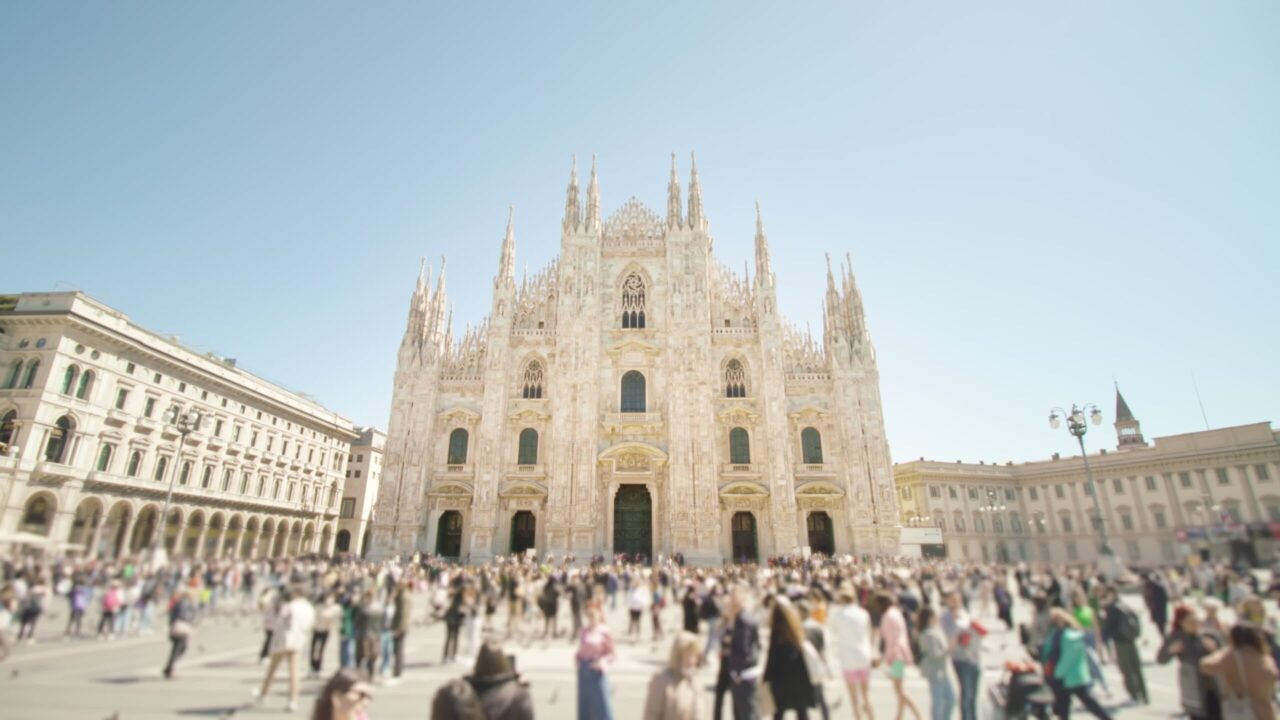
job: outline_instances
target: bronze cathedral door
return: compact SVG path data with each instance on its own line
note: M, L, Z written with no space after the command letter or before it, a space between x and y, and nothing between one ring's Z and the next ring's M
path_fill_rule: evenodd
M647 562L652 559L652 500L647 487L643 485L621 485L616 494L614 504L614 528L613 549L615 553L624 553L633 558L637 555L643 555Z

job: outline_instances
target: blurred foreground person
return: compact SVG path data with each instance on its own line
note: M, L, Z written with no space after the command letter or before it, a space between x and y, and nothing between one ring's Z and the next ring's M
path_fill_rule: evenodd
M605 620L603 610L598 600L594 600L588 605L586 624L582 630L576 655L578 666L578 679L577 714L578 720L613 720L606 670L614 659L614 641Z
M696 634L684 630L676 636L672 643L668 666L654 675L649 682L643 716L644 720L702 720L706 714L706 705L701 688L697 685L695 677L702 658L702 643Z
M520 679L508 657L498 642L491 640L480 645L472 675L454 679L444 684L432 698L431 720L534 720L534 710L531 696L526 686Z
M1110 715L1092 695L1091 690L1093 675L1087 655L1088 645L1078 622L1072 614L1060 608L1051 610L1052 631L1041 654L1045 670L1046 679L1054 695L1054 713L1061 720L1069 718L1072 697L1079 699L1085 708L1101 720L1110 720Z
M328 681L319 693L312 711L311 720L368 720L367 709L373 698L372 689L363 675L357 671L350 669L340 669Z
M163 672L165 679L172 679L175 663L186 651L193 628L193 624L196 612L195 595L194 590L190 588L183 588L178 591L173 598L169 613L169 636L171 644L169 657Z
M1218 696L1213 681L1201 672L1200 660L1222 647L1221 637L1202 628L1198 617L1190 606L1180 605L1175 608L1172 626L1157 654L1157 662L1165 664L1176 658L1178 662L1179 691L1183 710L1191 720L1215 720L1221 717Z
M1201 659L1199 665L1201 672L1217 683L1221 700L1222 717L1227 720L1250 718L1257 720L1275 720L1276 714L1272 700L1277 678L1277 668L1266 650L1264 635L1260 628L1248 622L1240 622L1229 630L1227 646Z
M296 709L299 692L298 657L311 636L314 620L314 610L310 602L300 594L283 588L281 594L282 605L274 623L274 629L271 640L270 659L260 690L254 693L256 702L261 703L267 696L277 668L282 663L286 663L289 679L287 710L291 712Z

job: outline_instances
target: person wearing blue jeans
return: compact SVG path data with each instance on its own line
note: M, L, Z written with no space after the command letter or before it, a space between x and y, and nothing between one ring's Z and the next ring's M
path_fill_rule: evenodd
M919 642L920 654L918 665L922 674L928 682L930 690L932 720L950 720L956 704L955 691L949 675L947 659L949 655L947 640L940 627L937 613L931 606L923 606L917 614L917 620L920 630Z
M951 649L951 659L959 684L959 702L962 720L978 720L976 711L981 665L981 644L982 630L969 616L958 591L952 590L945 597L946 608L941 615L940 625Z

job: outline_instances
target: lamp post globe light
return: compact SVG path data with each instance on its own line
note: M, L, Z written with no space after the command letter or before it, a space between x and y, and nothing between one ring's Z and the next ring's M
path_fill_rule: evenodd
M151 555L153 564L158 567L167 563L167 550L164 546L163 536L167 528L167 523L175 482L180 472L181 458L187 435L202 428L205 424L206 418L200 411L193 409L184 412L179 406L173 406L163 414L163 421L179 433L179 441L172 465L165 501L151 543ZM175 547L182 539L175 538Z
M1093 502L1096 521L1095 525L1100 538L1099 563L1108 577L1113 577L1119 573L1118 560L1110 546L1098 496L1098 488L1094 480L1085 447L1084 437L1087 432L1089 422L1095 425L1100 425L1102 420L1102 411L1092 404L1080 406L1073 404L1069 413L1059 407L1052 408L1049 418L1049 424L1052 429L1058 429L1064 417L1066 421L1069 433L1075 437L1080 447L1087 480Z

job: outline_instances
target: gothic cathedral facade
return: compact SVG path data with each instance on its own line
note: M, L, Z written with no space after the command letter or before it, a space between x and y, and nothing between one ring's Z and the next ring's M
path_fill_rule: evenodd
M384 469L374 514L372 558L424 552L476 563L511 553L668 556L680 553L692 564L758 560L802 551L876 556L896 554L901 528L881 407L877 366L858 289L849 266L834 275L828 262L821 343L779 315L767 241L757 209L754 274L737 274L714 259L695 163L685 201L673 161L665 219L633 198L607 218L602 217L594 157L584 204L580 199L575 166L568 186L559 257L533 277L517 281L512 221L502 242L490 317L455 340L448 312L443 263L433 291L430 277L420 272L398 358Z

